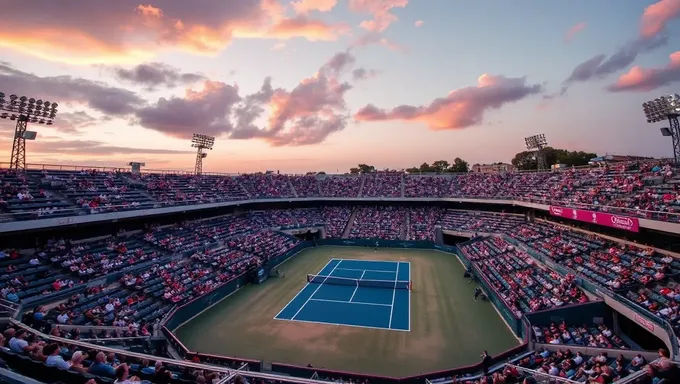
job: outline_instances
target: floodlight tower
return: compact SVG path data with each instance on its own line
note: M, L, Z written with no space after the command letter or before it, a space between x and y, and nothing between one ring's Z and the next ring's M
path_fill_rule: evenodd
M192 139L192 147L197 148L197 153L195 165L195 174L198 175L202 174L202 163L203 159L207 157L207 153L202 152L205 150L212 150L213 148L215 137L201 134L194 133Z
M674 159L676 166L680 165L680 124L678 119L680 115L680 95L675 94L663 96L647 102L643 103L643 109L648 123L654 123L666 120L669 122L669 127L660 129L663 136L670 136L672 140Z
M9 96L9 100L5 99L5 94L0 91L0 118L5 119L16 120L16 124L10 163L10 168L20 172L26 169L26 140L35 140L37 133L34 131L27 131L28 123L52 125L56 116L58 104L23 96L20 97L14 94Z
M540 134L531 136L525 138L525 142L527 150L533 151L536 158L537 164L537 170L543 170L548 169L548 167L544 150L547 146L547 142L546 138L544 134Z

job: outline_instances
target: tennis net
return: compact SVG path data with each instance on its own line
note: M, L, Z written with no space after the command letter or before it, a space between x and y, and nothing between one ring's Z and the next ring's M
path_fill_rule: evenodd
M323 284L338 285L359 286L368 287L394 289L410 289L410 281L398 280L379 280L361 279L347 278L332 276L319 275L307 274L307 281L310 283Z

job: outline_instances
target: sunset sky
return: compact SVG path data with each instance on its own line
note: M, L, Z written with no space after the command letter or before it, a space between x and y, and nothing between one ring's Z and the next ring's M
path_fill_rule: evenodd
M680 93L680 0L642 1L600 0L547 1L379 0L115 0L36 0L18 1L0 0L3 17L0 26L0 92L38 98L61 104L53 127L34 125L39 139L28 144L28 163L124 166L129 161L145 161L147 169L193 169L195 156L189 140L194 132L217 136L215 146L204 163L204 171L237 173L272 170L295 174L310 171L343 172L360 162L381 168L402 168L442 159L462 158L470 163L507 162L524 147L524 137L543 132L553 147L613 154L672 156L671 140L658 133L663 124L647 124L640 104L667 93ZM0 161L9 162L13 122L0 120Z

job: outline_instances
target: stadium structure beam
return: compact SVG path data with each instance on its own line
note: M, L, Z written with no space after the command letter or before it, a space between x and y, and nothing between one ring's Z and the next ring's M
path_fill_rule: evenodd
M668 120L669 124L669 128L661 128L662 136L670 136L672 140L674 162L676 166L680 165L680 124L679 120L680 114L680 95L676 94L672 94L659 97L655 99L642 104L644 113L648 123L655 123Z
M18 171L22 171L26 169L26 140L35 140L37 133L34 131L28 131L28 123L39 124L52 125L56 116L58 104L14 94L10 95L8 100L5 98L5 94L0 91L0 118L16 121L13 143L10 161L10 168Z
M544 150L547 146L547 142L545 134L539 134L531 136L525 138L526 149L533 152L537 162L537 167L538 171L548 169L548 165L546 160L546 156Z
M192 147L197 148L197 152L195 164L195 175L202 175L202 165L203 159L207 157L207 153L204 152L204 150L212 150L214 145L215 137L202 134L194 133L192 139Z

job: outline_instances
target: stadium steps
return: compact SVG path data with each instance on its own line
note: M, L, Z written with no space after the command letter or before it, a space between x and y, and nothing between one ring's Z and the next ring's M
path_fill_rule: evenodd
M411 227L410 223L411 221L410 215L411 213L410 208L409 210L405 216L405 225L401 228L399 237L401 240L405 240L409 238Z
M252 194L250 192L242 183L235 178L234 180L236 181L243 191L246 196L250 199L252 198Z
M356 216L358 212L358 211L355 206L355 208L353 208L352 212L348 219L346 226L342 234L342 238L348 238L350 233ZM363 181L362 183L362 189L363 187Z
M361 178L361 182L358 195L359 198L363 197L363 191L365 183L367 178L362 175L359 177ZM345 237L344 235L343 238ZM352 217L353 219L353 216Z
M400 197L405 197L405 176L403 173L401 176L401 188ZM403 240L403 237L402 238Z
M293 193L294 197L297 198L299 197L297 192L293 184L290 180L287 180L287 184L288 184L290 188Z

